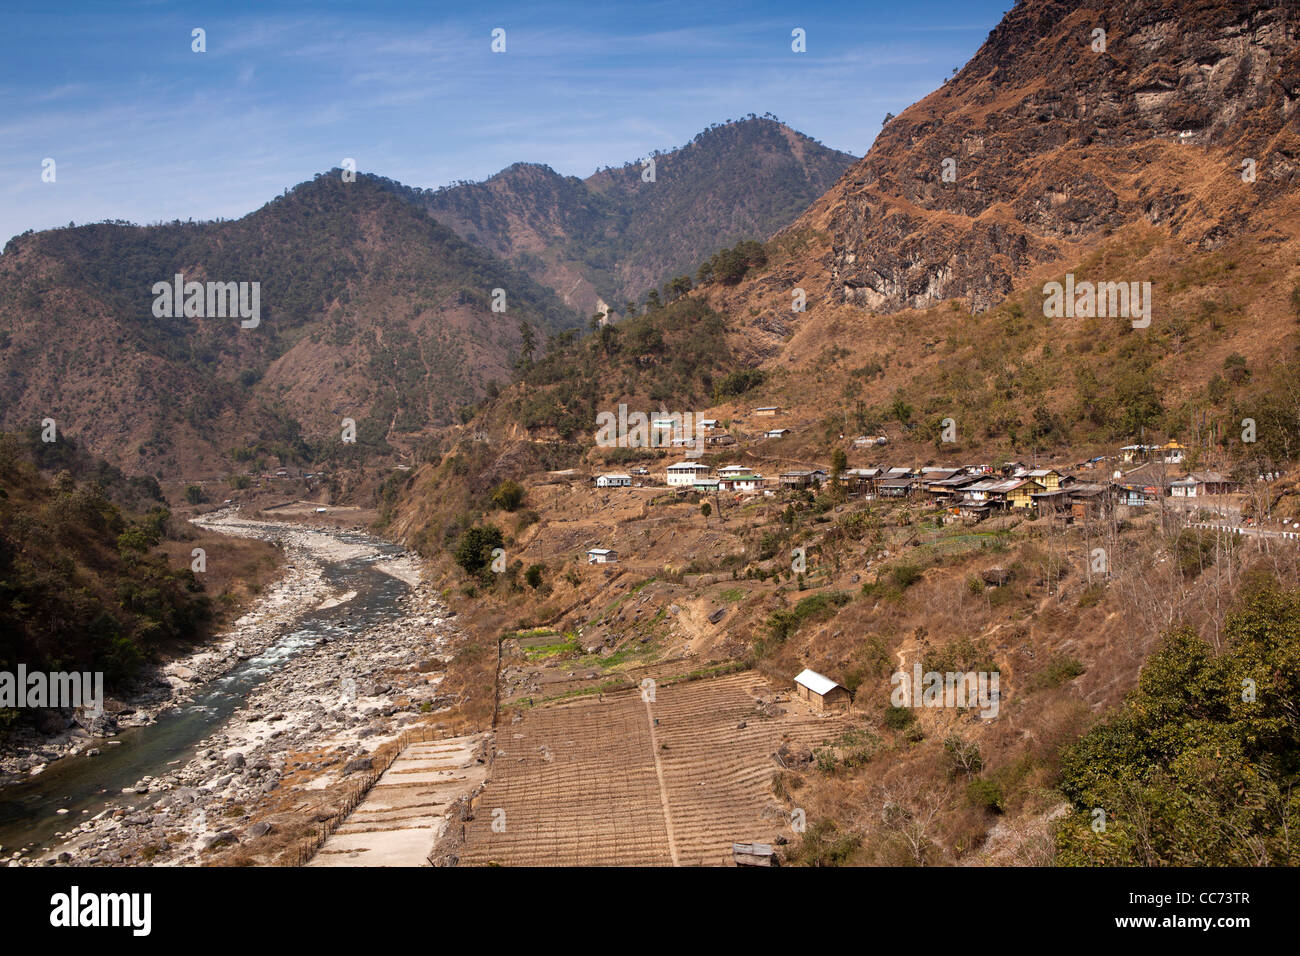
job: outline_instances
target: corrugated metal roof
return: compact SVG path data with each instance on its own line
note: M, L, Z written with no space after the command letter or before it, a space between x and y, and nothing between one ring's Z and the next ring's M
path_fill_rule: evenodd
M824 695L840 685L828 678L810 669L805 669L795 678L795 682L820 695Z

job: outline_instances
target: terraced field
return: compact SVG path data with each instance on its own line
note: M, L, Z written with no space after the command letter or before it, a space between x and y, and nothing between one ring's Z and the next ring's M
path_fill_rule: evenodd
M634 692L557 704L525 712L517 722L499 727L491 779L465 829L465 845L459 853L461 865L722 865L729 862L731 842L768 841L790 830L771 793L770 784L777 767L772 756L785 739L793 745L814 745L838 732L839 718L816 716L785 693L773 716L764 716L759 698L771 701L775 692L758 675L745 673L657 688L653 703Z

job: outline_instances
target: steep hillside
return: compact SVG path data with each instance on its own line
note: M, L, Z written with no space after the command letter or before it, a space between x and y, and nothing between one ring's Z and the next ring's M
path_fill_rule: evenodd
M408 451L427 427L450 423L493 382L505 381L524 352L542 352L548 335L585 325L602 295L615 307L712 251L719 239L768 234L790 221L827 187L852 160L766 118L711 128L682 150L656 155L655 182L642 182L640 164L599 173L585 182L521 163L483 183L425 192L367 175L346 184L338 171L319 175L239 221L138 226L108 223L22 235L8 244L0 265L0 427L25 428L48 418L120 467L165 477L217 477L255 465L323 465ZM260 283L260 317L254 328L236 319L154 315L154 285L179 275L196 282ZM357 424L357 445L339 442L344 418ZM504 312L493 308L493 289L505 290Z
M1154 224L1193 248L1212 249L1247 230L1263 239L1273 234L1269 206L1293 194L1300 171L1300 140L1295 121L1300 98L1300 49L1296 44L1297 12L1293 5L1272 2L1027 0L1017 4L955 78L887 124L869 154L791 230L811 226L824 232L825 268L815 288L829 300L890 312L956 298L973 311L987 310L1041 264L1079 256L1083 246L1127 224ZM1243 182L1243 161L1254 160L1254 181Z
M125 512L109 500L100 484L78 482L66 469L47 481L28 458L22 441L0 432L0 671L12 673L19 663L35 670L101 670L112 690L134 677L143 661L174 642L201 638L213 611L203 585L189 568L175 570L157 549L169 532L169 512L157 504L146 513ZM19 714L0 708L0 735Z
M1268 3L1020 3L958 78L890 122L874 149L788 230L701 258L693 291L667 285L647 314L560 346L483 406L469 427L443 436L441 455L391 488L387 524L439 561L445 587L461 592L473 631L458 651L448 684L469 693L495 679L501 719L539 704L754 667L783 687L809 666L855 691L852 727L820 747L784 751L773 798L810 821L786 857L805 864L1290 863L1294 720L1276 717L1292 681L1271 679L1264 710L1239 707L1238 674L1249 660L1291 660L1300 556L1292 542L1192 529L1176 509L1117 506L1070 524L1028 510L973 523L926 499L857 498L844 483L751 496L664 486L679 450L599 447L594 416L617 408L712 417L736 442L706 447L705 466L743 465L769 477L794 467L997 463L1016 457L1105 482L1124 442L1176 436L1189 446L1189 466L1237 473L1248 491L1214 507L1296 523L1300 450L1300 193L1297 172L1295 10ZM991 720L959 706L914 711L891 702L891 674L921 670L1001 674L1001 711ZM1045 314L1045 285L1046 282L1150 282L1150 316ZM631 487L593 487L594 474L633 471ZM1093 22L1108 30L1107 53L1089 50ZM1089 815L1105 805L1110 829L1098 839ZM615 564L588 564L589 548L613 549ZM499 544L508 563L494 574L485 555ZM942 158L957 157L957 181L943 182ZM887 436L887 444L851 442L856 434ZM944 418L955 421L956 441L944 441ZM1102 547L1104 574L1088 560Z
M311 462L347 454L373 454L403 435L452 418L454 408L479 396L486 382L507 378L521 347L521 322L531 325L535 339L580 321L553 294L409 206L367 176L345 184L338 175L321 175L238 221L141 227L109 223L24 235L10 242L0 260L0 426L25 427L47 418L123 468L168 475L219 475L262 451L285 462ZM239 318L157 317L153 287L181 272L189 282L260 282L260 321L245 328ZM339 443L343 418L357 422L357 445L347 449ZM505 289L505 312L491 311L492 289Z
M1263 452L1238 441L1243 417L1270 421L1268 457L1290 458L1298 427L1287 407L1300 303L1300 140L1296 110L1300 76L1295 37L1300 18L1295 8L1272 3L1070 3L1036 0L1017 5L957 78L889 122L870 152L800 219L766 245L763 264L695 292L726 317L738 355L767 371L769 386L751 401L782 404L797 435L814 428L818 441L847 430L882 432L920 454L1081 454L1153 430L1231 457ZM1069 274L1080 283L1150 283L1148 323L1110 314L1105 294L1095 316L1046 315L1046 282L1066 283ZM940 443L938 424L949 417L957 423L958 447ZM1106 52L1093 52L1092 30L1106 30ZM793 309L797 289L807 297L804 312ZM954 182L944 182L946 159L953 159Z
M771 118L752 118L709 128L684 147L596 173L585 180L560 176L548 167L519 163L481 183L461 184L435 191L397 189L470 242L479 244L528 272L535 280L556 290L569 305L589 317L601 299L621 315L628 300L639 300L645 291L694 266L717 248L744 239L765 238L792 221L837 180L855 157L826 147ZM653 181L647 181L646 160L654 159Z

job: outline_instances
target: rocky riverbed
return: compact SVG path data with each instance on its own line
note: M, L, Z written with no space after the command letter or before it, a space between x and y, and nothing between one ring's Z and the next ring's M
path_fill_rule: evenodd
M372 766L374 752L414 723L430 720L454 702L439 694L444 649L455 634L452 616L431 588L421 583L417 558L363 536L247 520L231 513L206 518L203 525L222 532L276 538L286 550L289 571L219 642L162 670L159 702L132 701L128 721L154 720L161 711L190 700L200 688L226 679L233 666L268 668L226 719L200 741L188 759L181 758L123 787L119 798L61 832L54 850L37 855L7 854L10 865L42 864L98 865L203 863L241 846L254 856L272 852L309 821L323 819L338 802L336 792ZM358 626L352 616L355 604L375 595L336 585L348 576L324 574L326 567L347 563L363 589L375 577L368 567L403 582L384 620ZM69 749L111 745L69 730Z
M77 710L65 715L54 711L45 712L37 726L23 728L11 734L0 754L0 782L6 783L43 772L52 761L68 756L99 750L107 739L126 729L149 725L162 713L187 701L208 682L224 675L241 662L265 650L303 610L322 600L329 591L321 576L322 566L311 550L288 540L284 542L287 560L284 575L239 619L214 641L188 655L155 668L127 695L106 698L103 715L95 717Z

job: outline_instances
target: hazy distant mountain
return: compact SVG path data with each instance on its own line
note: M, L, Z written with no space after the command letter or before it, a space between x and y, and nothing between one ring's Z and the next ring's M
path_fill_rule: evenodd
M756 119L710 129L685 148L655 156L655 181L642 182L642 165L601 172L583 182L539 166L515 165L487 181L429 193L367 175L345 184L339 171L319 175L238 221L140 226L111 223L25 234L10 242L0 260L0 427L27 428L49 417L95 452L128 469L165 475L220 474L258 454L303 461L364 455L433 424L448 422L490 382L507 380L521 351L521 322L529 323L539 356L552 333L585 325L601 295L615 307L679 270L688 271L732 236L765 236L791 220L853 160L769 120ZM179 274L188 282L259 283L260 323L245 329L238 317L156 316L154 286ZM339 444L345 417L358 423L357 445ZM505 290L504 312L492 310L493 289Z
M464 238L502 256L557 293L584 316L591 316L599 297L621 314L625 301L637 299L676 274L692 274L701 261L720 248L746 238L764 239L791 222L838 179L856 157L826 147L770 118L751 118L711 127L681 149L655 154L619 168L602 170L584 180L562 176L544 165L515 164L482 183L463 184L435 191L398 189Z
M537 339L580 321L556 296L486 252L473 247L366 176L345 184L337 174L319 176L236 222L143 226L100 224L25 235L12 240L0 261L0 418L5 427L22 428L49 417L96 452L129 469L191 474L227 471L233 450L261 449L300 460L372 449L387 437L450 419L456 406L473 400L487 381L506 379L520 347L520 322L531 323ZM235 318L157 317L154 283L171 282L176 273L193 282L260 282L260 323L247 329ZM340 448L343 418L357 422L358 446ZM492 289L506 290L505 313L491 311Z

